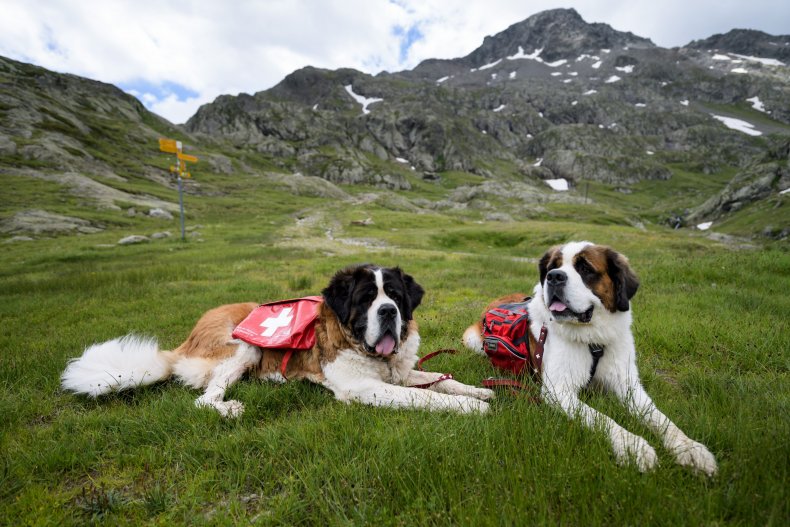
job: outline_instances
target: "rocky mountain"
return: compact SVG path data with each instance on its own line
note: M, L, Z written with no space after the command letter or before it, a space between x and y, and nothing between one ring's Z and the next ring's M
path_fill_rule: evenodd
M720 221L737 211L768 199L781 200L788 185L787 162L780 154L790 139L790 36L773 36L750 30L735 30L671 50L654 45L650 40L597 23L587 23L573 8L541 12L486 39L465 58L425 60L412 70L370 75L352 69L328 70L310 67L296 70L271 89L252 94L224 95L204 106L180 129L147 111L136 99L111 86L0 58L0 171L48 176L58 170L108 186L113 178L142 178L172 187L172 180L144 146L161 134L179 138L201 149L213 173L276 171L298 178L321 178L333 184L368 185L401 193L404 208L457 210L466 207L497 210L507 200L506 212L518 215L540 203L580 201L578 190L591 183L604 194L616 192L623 207L644 182L666 182L667 189L680 172L719 181L722 174L735 174L732 180L660 214L687 222ZM415 194L417 187L439 185L454 174L469 174L441 199L428 200ZM105 203L136 202L109 197Z
M692 41L687 47L691 49L719 51L749 56L773 58L786 63L790 62L790 36L774 36L761 31L745 29L734 29L724 34L717 34L705 39Z

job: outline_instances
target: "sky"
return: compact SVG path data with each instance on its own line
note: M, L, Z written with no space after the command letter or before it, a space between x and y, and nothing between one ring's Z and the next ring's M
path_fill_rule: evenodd
M254 93L272 87L293 71L308 65L328 69L348 67L369 73L410 69L426 58L453 58L467 55L481 44L485 36L496 34L509 26L545 9L574 7L587 22L604 22L621 31L629 31L665 47L674 47L735 28L758 29L774 35L790 33L790 1L786 0L607 0L568 2L541 0L241 0L230 2L213 0L0 0L0 55L61 72L70 73L114 84L138 98L151 110L175 123L183 123L202 105L223 94Z

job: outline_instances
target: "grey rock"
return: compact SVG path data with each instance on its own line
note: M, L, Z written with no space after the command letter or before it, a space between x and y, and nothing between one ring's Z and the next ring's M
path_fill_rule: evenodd
M34 241L34 238L27 236L14 236L4 241L4 243L10 243L21 242Z
M514 222L513 218L510 214L498 212L490 213L485 216L485 220L491 222Z
M158 208L153 208L148 211L148 216L155 218L170 220L174 219L174 215L164 209Z
M89 234L99 232L103 229L94 225L89 221L84 219L52 213L37 209L31 209L16 213L10 218L0 221L0 233L31 233L35 235L44 234Z
M119 245L128 245L148 242L151 240L147 237L142 235L131 235L121 239L116 243Z

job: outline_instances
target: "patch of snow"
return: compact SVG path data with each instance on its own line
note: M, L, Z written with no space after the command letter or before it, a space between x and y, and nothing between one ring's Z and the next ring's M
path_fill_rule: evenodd
M600 60L591 65L591 67L594 69L599 69L602 64L602 60L601 62Z
M646 107L646 104L644 103L635 103L635 107L642 108Z
M562 72L553 72L552 71L551 76L561 76L562 74Z
M499 64L502 60L503 59L499 59L491 63L489 63L479 67L478 70L482 71L483 70L492 68Z
M363 114L367 114L371 112L368 110L368 106L373 103L382 101L384 99L378 98L368 98L361 95L356 94L353 90L351 84L345 86L345 89L354 100L361 104L362 108Z
M515 71L513 71L509 73L509 78L511 79L515 79L517 74L517 72Z
M539 112L539 115L542 119L544 116L543 112Z
M684 106L689 106L689 101L687 100L682 100L681 99L680 104Z
M711 114L712 117L722 122L726 126L731 129L745 133L752 136L759 136L763 134L759 131L754 129L754 125L745 121L739 119Z
M501 105L496 108L492 110L495 112L499 112L503 110L506 106L505 104L499 104Z
M732 55L748 61L754 62L758 62L764 65L775 66L784 66L785 64L777 59L769 58L765 58L750 56L743 55L732 53Z
M612 83L617 82L621 80L621 77L620 77L616 75L612 75L604 82L607 83Z
M669 83L666 81L662 81L660 84L661 87L664 87L668 85Z
M711 227L713 222L705 222L700 224L699 223L696 227L700 230L707 230Z
M602 54L603 53L608 53L606 54L610 53L611 50L609 49L601 49Z
M492 73L491 75L491 79L494 80L497 78L497 73Z
M396 157L396 161L400 163L408 164L409 162L407 159L399 157Z
M588 58L594 60L599 61L601 57L587 54L582 54L574 61L579 62Z
M571 105L574 106L578 104L578 102L579 101L575 100L573 101L572 101Z
M538 158L536 162L531 166L537 167L541 166L543 159L544 158Z
M313 105L312 109L313 111L317 111L318 109L318 105L317 103Z
M790 188L783 190L779 192L780 195L784 195L785 194L790 193Z
M482 133L486 135L487 135L487 131L486 130L482 130Z
M632 73L634 69L634 65L625 65L627 66L619 67L615 67L615 69L621 72L628 73Z
M593 89L591 89L583 93L583 95L588 96L597 93L597 90Z
M733 60L729 56L721 54L716 54L711 58L714 60L719 60L728 61Z
M567 59L562 59L549 63L543 63L547 66L554 68L554 67L558 67L562 65L567 63Z
M735 68L731 70L730 69L730 73L747 74L748 72L749 71L743 68Z
M568 83L572 82L572 79L566 79L562 81L564 82L562 83Z
M442 83L446 81L450 78L450 76L446 76L436 80L436 83Z
M654 155L654 152L649 150L646 150L646 154L649 155Z
M526 136L526 137L531 139L532 137L533 139L533 135L529 133Z
M752 103L752 107L757 110L766 113L768 113L765 108L764 105L757 95L753 97L745 100Z
M577 76L578 74L578 72L572 71L567 73L569 74L567 75L573 76Z
M539 62L544 62L539 57L543 50L543 48L535 49L532 54L525 54L523 49L520 45L517 53L511 56L505 57L509 60L526 59L535 60Z
M543 181L553 189L553 190L558 191L569 191L569 185L567 180L563 178L556 179L548 179Z

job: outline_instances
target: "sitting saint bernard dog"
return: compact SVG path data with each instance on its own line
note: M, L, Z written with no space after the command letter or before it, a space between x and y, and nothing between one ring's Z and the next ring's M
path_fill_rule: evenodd
M221 306L204 313L186 341L173 351L160 351L155 340L129 335L87 348L82 356L71 361L62 376L62 387L68 390L94 396L160 381L174 375L185 384L205 391L195 402L198 407L213 407L224 416L235 417L243 413L243 403L233 400L224 401L225 390L247 372L266 380L277 381L306 379L331 389L337 399L346 402L354 401L377 406L407 407L463 412L486 412L493 391L466 385L450 379L437 382L443 374L414 370L420 338L412 313L420 304L424 291L414 279L397 268L381 268L371 265L359 265L338 272L324 290L315 325L315 343L312 348L295 354L283 367L285 376L279 373L286 350L258 348L232 337L233 329L257 307L257 303L243 303ZM423 390L414 385L431 385Z
M636 363L634 339L630 330L631 322L630 300L636 293L639 283L626 258L610 248L585 242L573 242L550 249L539 261L540 279L527 306L529 317L529 348L533 354L544 326L546 333L542 359L541 398L549 404L559 408L572 418L577 418L590 427L601 427L607 434L619 463L634 460L642 472L657 465L656 452L645 439L626 430L610 418L594 410L579 399L578 393L591 382L613 392L631 412L662 438L664 444L679 464L689 466L710 476L716 473L717 465L714 457L704 445L689 438L657 408L640 383ZM465 346L482 354L482 326L479 322L467 328L463 336ZM514 294L495 300L486 309L524 300L524 294ZM604 352L595 360L592 351L599 352L602 346Z

